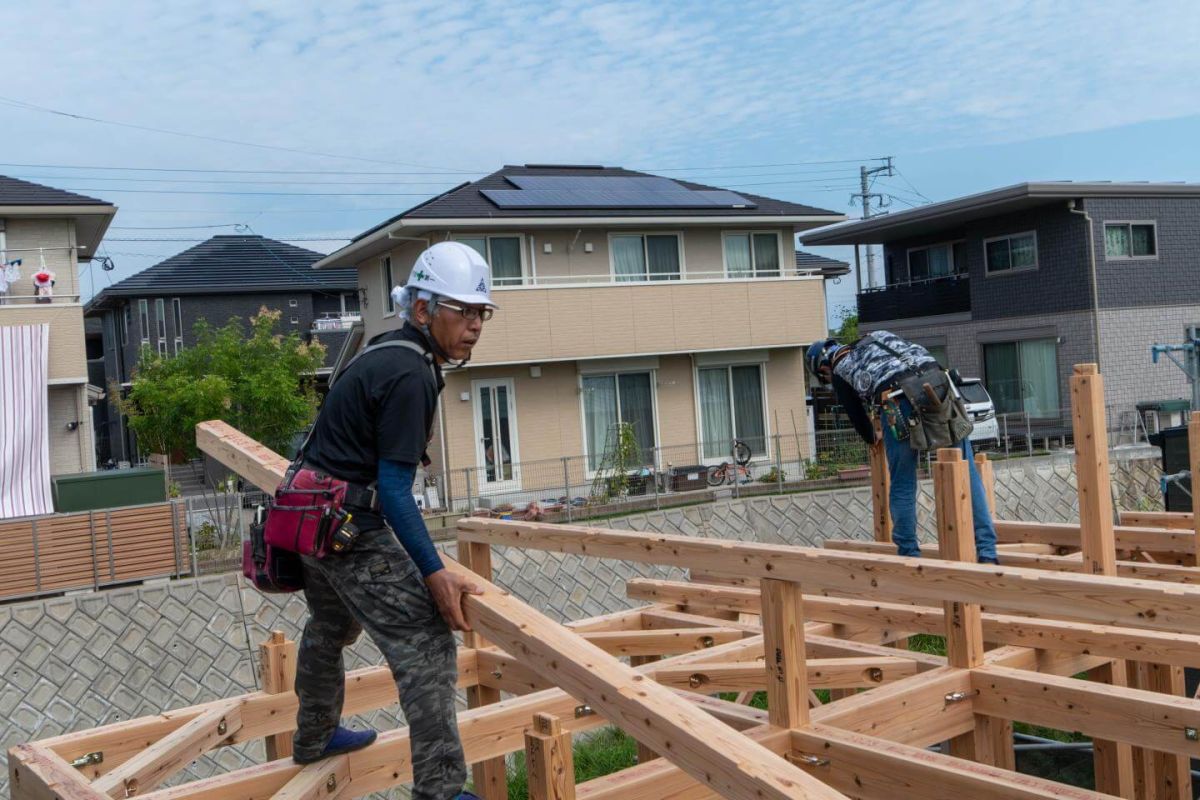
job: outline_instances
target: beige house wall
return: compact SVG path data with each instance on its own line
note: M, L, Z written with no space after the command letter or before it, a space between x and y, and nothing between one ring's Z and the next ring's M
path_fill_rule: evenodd
M49 324L49 360L48 379L52 382L74 381L85 384L87 379L85 342L83 331L83 308L78 304L50 304L25 306L12 305L8 306L0 305L0 326L18 326L44 324Z
M34 295L32 275L41 269L42 258L47 268L55 273L56 282L54 289L55 296L65 301L77 301L79 293L77 259L74 250L74 221L69 219L37 219L9 218L4 221L4 250L7 259L22 259L21 278L9 292L13 295ZM0 219L4 211L0 208Z
M580 383L581 362L564 362L541 365L541 377L532 378L529 364L473 369L448 373L441 401L449 469L453 471L478 467L476 444L479 434L475 426L473 381L508 378L512 380L516 419L516 447L513 459L522 462L523 482L528 486L543 486L554 482L562 475L562 457L570 457L572 480L581 480L585 443ZM696 399L695 367L690 356L660 356L654 375L657 440L664 461L679 465L697 463L701 460L695 444L700 436ZM770 349L765 363L767 431L785 436L784 457L793 458L796 453L791 420L793 413L802 440L806 429L805 391L802 347ZM436 430L430 452L436 462L430 467L433 474L441 473L440 432ZM615 362L613 371L644 369L644 360L630 360L626 366ZM460 400L464 391L472 400ZM808 443L800 442L807 456Z
M91 419L92 415L87 403L86 392L84 385L50 386L48 390L50 469L52 475L68 474L93 471L95 467L94 444ZM73 431L67 429L68 422L79 422L78 428Z

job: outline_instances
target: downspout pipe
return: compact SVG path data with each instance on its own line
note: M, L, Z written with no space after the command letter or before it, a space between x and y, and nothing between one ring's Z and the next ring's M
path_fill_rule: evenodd
M1083 199L1079 198L1068 202L1068 212L1081 216L1087 223L1092 300L1093 322L1093 333L1095 344L1095 357L1097 366L1102 373L1101 358L1101 347L1099 313L1100 309L1098 295L1098 280L1093 221L1083 206Z

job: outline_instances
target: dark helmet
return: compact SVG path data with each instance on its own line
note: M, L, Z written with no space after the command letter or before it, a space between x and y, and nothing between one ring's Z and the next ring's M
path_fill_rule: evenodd
M821 381L820 367L830 365L830 359L842 346L834 339L825 339L814 342L806 351L806 363L811 373Z

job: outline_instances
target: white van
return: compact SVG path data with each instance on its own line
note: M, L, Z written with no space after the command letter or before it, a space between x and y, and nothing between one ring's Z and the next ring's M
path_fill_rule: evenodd
M999 447L999 430L994 403L980 379L976 378L962 378L958 388L963 399L969 416L974 426L970 439L972 443L983 443Z

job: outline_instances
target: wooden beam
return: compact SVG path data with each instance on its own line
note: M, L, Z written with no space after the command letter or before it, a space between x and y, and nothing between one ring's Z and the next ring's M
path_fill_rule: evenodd
M545 714L536 714L534 718L532 729L525 733L525 752L526 756L529 800L575 800L576 794L571 735L564 731L558 718Z
M277 630L272 632L269 640L259 645L260 665L263 692L267 694L278 694L295 690L297 646L295 642L286 639L283 632ZM267 760L290 757L292 753L292 730L266 736L265 744Z
M269 494L274 494L289 464L288 460L223 421L214 420L199 423L196 428L197 447L203 452L211 456L250 483Z
M1071 379L1072 417L1075 442L1077 483L1080 512L1080 542L1082 553L1082 571L1096 575L1116 576L1116 551L1102 376L1095 364L1075 365ZM1093 742L1096 788L1127 798L1133 790L1133 751L1128 745L1101 738ZM1124 687L1127 683L1125 662L1115 661L1092 672L1092 679Z
M1190 415L1188 425L1189 465L1189 469L1192 476L1200 476L1200 410L1193 410ZM1195 487L1200 485L1200 480L1194 480L1192 484L1191 498L1192 502L1192 521L1193 545L1191 565L1195 566L1200 565L1200 526L1197 522L1200 518L1200 492Z
M891 543L893 526L890 511L890 497L891 479L882 438L881 422L876 418L873 423L877 441L868 447L868 451L871 479L871 493L873 528L874 539L878 542Z
M1157 512L1121 511L1119 517L1121 524L1127 526L1164 528L1176 530L1195 531L1194 525L1195 515L1191 512ZM1189 437L1190 435L1190 422L1189 424Z
M916 662L900 656L890 657L859 657L812 659L806 661L808 688L871 688L917 674ZM656 668L652 673L654 680L664 685L702 693L754 691L766 690L768 680L762 664L757 662L721 662L699 665Z
M1195 568L1170 564L1156 564L1117 560L1118 576L1123 577L1200 585L1200 573ZM1082 557L1078 554L1058 556L1027 552L1015 552L1004 549L998 549L999 560L1003 566L1020 567L1065 572L1079 572ZM890 554L894 548L879 543L860 540L841 540L831 539L822 543L823 548L854 552ZM936 545L921 545L922 558L938 558ZM996 522L997 526L1025 524ZM1028 523L1035 526L1042 523ZM1043 547L1046 545L1032 545L1036 547Z
M458 523L463 536L474 541L675 566L714 569L765 578L800 582L810 586L858 593L860 597L871 597L877 593L940 601L955 600L1052 616L1069 613L1072 618L1101 623L1200 634L1200 588L1181 585L1164 586L1150 581L1029 570L999 566L922 560L919 565L904 557L856 553L560 525L466 517Z
M997 512L996 503L994 464L984 452L975 452L974 457L975 465L986 495L989 511L994 518Z
M1191 757L1200 757L1200 741L1189 737L1188 728L1200 730L1200 701L1138 689L1100 685L1067 677L1029 673L1023 670L990 665L971 671L971 686L976 691L975 706L982 713L1063 730L1076 730L1096 738L1137 744L1146 748Z
M637 762L644 763L651 761L660 756L640 741L636 742ZM639 656L635 655L630 657L630 666L636 669L661 660L659 656Z
M340 755L307 765L297 773L278 791L273 795L272 800L334 800L341 797L351 797L351 786L350 760L348 755Z
M960 451L954 448L940 449L933 467L937 524L940 554L943 560L974 563L976 559L968 467ZM979 604L950 599L943 602L948 663L954 667L970 669L983 663L984 644Z
M826 725L814 725L808 729L791 732L793 751L792 760L833 787L861 800L895 800L899 798L994 800L1113 800L1110 796L986 765L978 764L885 739L845 731Z
M84 776L51 750L38 744L21 744L13 747L8 751L9 788L11 800L107 800L107 796L98 791L88 783Z
M685 628L633 631L612 631L586 632L579 636L607 653L619 656L660 656L710 648L716 645L738 641L744 637L745 631L739 628L710 626L701 628Z
M472 765L472 778L475 791L483 800L508 800L507 767L505 757L499 757L478 762ZM486 544L461 541L457 542L457 553L460 562L465 568L490 581L493 576L491 547ZM476 708L498 702L501 698L500 690L481 682L467 688L468 708ZM478 631L467 631L463 636L464 646L477 649L489 646L486 640Z
M97 791L112 798L129 797L149 791L197 758L230 738L242 726L238 701L225 701L167 735L112 771L96 780L93 785Z

